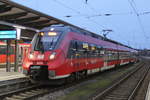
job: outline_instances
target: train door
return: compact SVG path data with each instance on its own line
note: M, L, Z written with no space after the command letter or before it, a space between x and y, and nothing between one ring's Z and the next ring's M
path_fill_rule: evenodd
M88 62L88 57L89 59L88 55L89 51L88 53L89 49L89 44L88 43L84 43L82 44L83 50L83 52L84 64L85 69L87 69L89 63Z
M98 67L100 67L100 68L104 66L104 48L102 46L98 46L97 48L97 52L98 62Z
M73 68L75 72L76 70L76 72L80 70L81 70L82 66L83 58L82 43L79 41L73 41L73 51L74 49L73 55L73 59L72 64L73 62Z
M87 52L88 54L86 47L87 49L87 43L84 43L80 41L72 40L70 44L68 56L70 60L69 61L69 65L72 66L73 70L73 71L77 71L82 70L87 68L87 64L86 66L87 62Z
M76 64L76 56L77 48L76 44L77 46L76 41L72 40L71 40L68 51L68 56L67 54L68 62L68 66L73 70L71 71L75 71L74 68L76 66L75 62Z
M103 49L103 68L102 66L101 71L108 69L107 68L108 62L108 58L107 49Z

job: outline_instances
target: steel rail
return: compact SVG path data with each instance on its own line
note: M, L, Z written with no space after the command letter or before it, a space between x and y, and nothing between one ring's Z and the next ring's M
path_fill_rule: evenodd
M35 88L39 87L39 85L31 85L33 86L28 86L15 90L7 92L1 93L0 94L0 98L2 99L6 97L8 97L14 94L21 93L19 92L24 92L32 89Z
M133 99L135 96L138 90L146 77L150 69L150 67L146 72L145 74L144 72L144 74L140 81L139 81L137 85L134 89L130 96L129 96L128 100L133 100Z
M92 100L96 100L101 99L108 94L110 94L108 93L114 89L114 88L118 86L125 81L131 76L143 67L140 67L144 65L144 63L140 63L142 64L138 65L138 67L133 71L129 73L123 78L115 83L111 86L106 89L102 92L93 97L92 96ZM132 97L131 95L130 99ZM134 94L134 93L133 92L133 94Z

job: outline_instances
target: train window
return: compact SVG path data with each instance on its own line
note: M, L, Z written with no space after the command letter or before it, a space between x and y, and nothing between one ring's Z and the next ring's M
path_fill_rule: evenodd
M97 44L95 47L94 56L97 57L99 56L99 50Z
M77 41L72 40L70 44L70 49L74 50L75 52L77 49Z
M108 60L110 61L111 60L112 54L110 50L107 52Z
M96 45L94 45L93 56L96 57L98 56L98 52L97 51L98 49Z
M75 58L76 57L77 47L77 41L73 40L70 42L70 43L67 57L70 58Z
M70 44L68 54L68 58L82 58L86 57L86 52L84 51L86 51L83 46L83 42L79 41L72 40Z
M78 51L82 51L83 49L82 42L78 41L77 44L77 49Z
M68 58L83 58L87 57L87 53L88 45L87 43L82 43L84 42L72 40L70 44L68 54Z
M78 58L83 58L84 56L84 55L83 42L79 41L77 43L78 48L77 52L78 56Z
M105 51L103 50L100 51L100 56L103 56L105 53Z
M97 51L96 49L97 55L97 57L101 57L102 55L101 56L102 47L98 46L97 47Z
M90 53L90 49L91 47L89 43L86 44L88 44L88 48L87 49L86 48L84 52L86 56L86 58L89 58L91 56Z
M3 45L5 46L1 45L3 46L0 46L0 54L7 54L7 46ZM14 50L13 46L11 46L9 52L9 54L14 54Z
M87 58L88 57L89 45L89 44L84 42L82 43L83 49L82 57L84 58Z
M83 49L88 49L88 43L83 43Z
M14 54L14 47L12 45L10 48L10 54Z
M109 58L110 54L108 53L110 53L108 49L106 49L105 56L105 60L109 61L110 60L110 56Z
M89 44L89 48L88 57L95 57L95 48L94 44Z
M130 53L128 52L119 52L120 58L121 59L126 59L130 57Z
M89 44L89 48L87 53L89 54L87 55L89 58L93 56L92 55L91 44Z
M92 56L95 57L97 56L96 51L97 50L96 45L93 44L91 50L92 48Z
M7 49L6 46L2 46L4 45L0 46L0 54L6 54Z
M111 58L109 59L114 60L118 59L118 55L117 51L111 51Z
M88 44L88 50L91 51L91 44Z
M93 43L91 46L91 50L94 51L96 50L96 47Z
M111 60L115 60L117 58L115 57L116 55L115 51L111 51Z
M39 34L35 40L36 41L35 48L34 49L38 51L46 51L53 50L58 42L59 39L61 35L61 32L44 32L43 34L45 35L41 35Z

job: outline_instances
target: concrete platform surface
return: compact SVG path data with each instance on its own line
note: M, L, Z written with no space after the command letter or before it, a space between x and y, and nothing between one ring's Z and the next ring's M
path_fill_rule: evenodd
M147 92L145 100L150 100L150 82L147 90Z
M13 80L11 79L23 78L27 76L23 75L21 70L18 71L20 72L13 72L13 70L12 68L11 72L6 72L6 69L4 68L0 68L0 81Z

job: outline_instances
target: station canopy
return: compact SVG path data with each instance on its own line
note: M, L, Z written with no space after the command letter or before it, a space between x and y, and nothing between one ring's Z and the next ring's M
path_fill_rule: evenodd
M21 5L16 3L9 0L0 0L0 30L4 30L15 29L13 28L18 27L22 29L21 36L22 38L27 39L32 39L33 35L39 30L45 27L56 24L61 24L74 26L68 23L53 17L40 12L34 10Z

